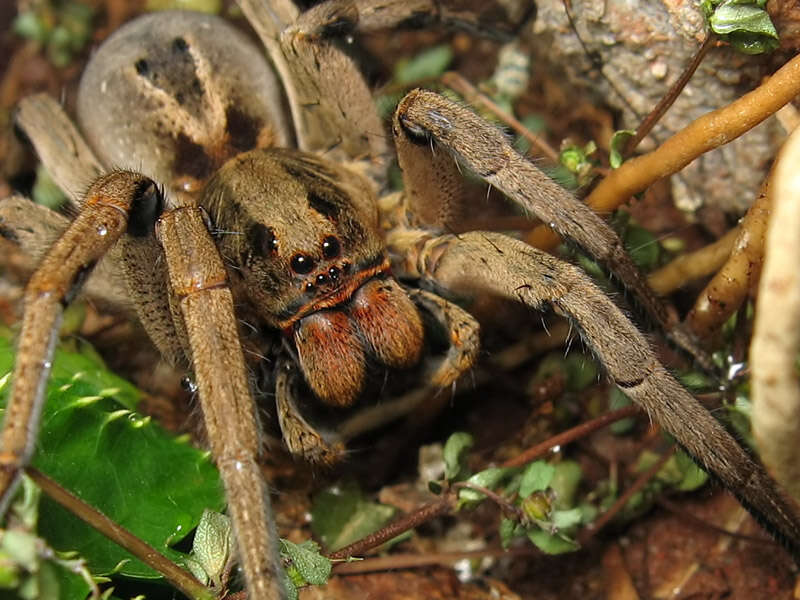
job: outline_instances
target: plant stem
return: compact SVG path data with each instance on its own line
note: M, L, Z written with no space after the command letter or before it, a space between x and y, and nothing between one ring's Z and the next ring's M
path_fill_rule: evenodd
M56 502L161 574L176 588L193 600L215 600L215 595L188 572L160 553L154 548L91 506L33 467L27 467L25 472L46 494Z

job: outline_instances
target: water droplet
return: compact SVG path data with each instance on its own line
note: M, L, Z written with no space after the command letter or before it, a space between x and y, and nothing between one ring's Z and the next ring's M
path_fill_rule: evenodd
M197 384L190 377L186 376L181 379L181 387L186 391L192 394L196 393L198 389Z
M746 367L746 363L741 362L735 363L737 362L730 362L728 369L727 376L727 380L732 380L736 378L739 373Z

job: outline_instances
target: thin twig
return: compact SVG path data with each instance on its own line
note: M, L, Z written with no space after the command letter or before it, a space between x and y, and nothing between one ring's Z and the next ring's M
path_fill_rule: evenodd
M452 490L468 489L482 494L497 504L506 515L512 516L518 520L524 519L524 514L521 509L499 494L483 486L465 481L461 482L457 482L452 485Z
M520 135L541 151L547 157L555 163L559 163L559 155L546 141L534 134L521 122L503 109L487 96L482 93L457 72L446 72L442 76L440 81L461 95L471 104L481 104Z
M347 546L329 554L328 559L339 560L361 554L386 542L434 518L451 512L455 504L455 495L448 495L440 500L424 505L413 512L402 516L383 528Z
M713 33L709 33L693 58L681 75L646 118L640 124L636 131L635 135L628 139L623 152L624 156L628 157L659 121L676 100L695 72L698 67L716 41L716 37Z
M612 423L639 413L641 409L636 405L631 405L608 413L558 434L530 448L513 458L500 465L505 468L521 466L549 452L553 447L563 445L585 436Z
M663 177L676 173L703 153L727 143L747 132L770 116L800 93L800 55L788 62L757 88L725 106L700 117L664 142L654 151L627 161L601 181L587 198L587 204L597 212L603 214L611 212L630 198ZM532 245L545 249L554 248L561 240L550 228L539 226L526 236L526 241Z
M661 469L668 460L674 455L677 450L677 446L674 446L664 453L654 465L646 471L640 474L633 483L614 503L607 511L602 514L582 531L579 538L582 545L588 542L589 539L595 535L615 516L621 511L633 495L641 490Z
M338 563L333 566L333 572L338 575L348 575L380 571L427 567L433 565L449 566L460 560L487 557L526 556L535 556L543 554L540 550L530 545L523 547L506 549L496 548L483 550L463 552L447 552L420 554L399 554L370 558L361 561Z
M33 467L27 467L25 472L49 497L82 520L165 577L171 584L187 596L196 600L215 600L215 595L188 572L157 551L157 550L99 511L85 502Z

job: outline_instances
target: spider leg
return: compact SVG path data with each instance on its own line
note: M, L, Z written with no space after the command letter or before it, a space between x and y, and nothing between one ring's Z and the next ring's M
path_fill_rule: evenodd
M46 94L36 94L22 99L19 103L15 121L27 135L48 172L60 189L65 191L72 201L72 207L76 208L89 196L84 194L91 183L106 171L58 102Z
M428 384L437 388L446 388L455 383L461 375L471 369L477 358L480 346L479 325L477 321L473 316L456 304L436 294L423 290L411 290L408 295L416 303L422 307L447 329L449 347L445 355L431 364L428 373L425 378Z
M11 391L0 440L0 512L4 511L18 483L21 470L28 464L33 452L45 395L45 389L64 306L70 302L95 264L126 231L139 226L141 220L153 219L155 211L160 209L161 196L153 182L143 176L129 172L115 172L97 179L88 190L83 210L49 251L27 285L24 300L24 313Z
M266 484L256 459L261 449L258 415L249 385L238 333L232 297L223 263L204 222L202 209L190 205L163 212L156 225L156 236L164 251L172 294L176 299L189 345L188 351L193 365L210 447L224 484L240 558L245 574L248 592L253 598L266 599L285 598L277 549L278 543Z
M291 453L315 464L330 466L342 461L345 450L343 442L337 440L331 444L305 419L297 406L293 391L293 385L297 377L293 364L289 361L283 359L278 361L276 380L276 400L278 421L280 426L284 443Z
M295 21L295 25L306 35L324 35L328 32L346 33L356 29L360 32L372 32L406 26L417 28L441 25L467 30L476 35L505 40L511 39L518 29L533 12L534 5L528 2L508 3L494 1L466 4L460 0L327 0L306 11Z
M624 314L592 281L582 270L515 239L493 232L470 232L458 236L446 235L437 238L419 230L416 241L408 231L403 237L388 241L395 252L407 252L409 257L405 265L409 275L427 279L456 294L489 293L516 300L534 309L549 308L574 320L583 338L605 367L612 381L633 400L643 407L654 421L670 434L708 471L723 483L786 547L796 559L800 559L800 519L797 510L767 474L705 408L668 373L658 360L645 338Z
M414 415L409 418L409 429L418 430L420 425L436 417L450 397L448 390L462 375L471 369L477 358L480 346L479 325L476 319L458 305L432 293L422 290L408 290L409 297L438 321L446 330L449 346L444 356L429 360L422 385L399 397L384 400L378 405L363 409L337 426L337 431L342 440L346 441L407 415Z
M299 16L294 7L286 7L284 0L240 0L240 6L261 39L281 77L288 99L297 134L297 145L302 150L322 153L329 157L345 160L366 159L372 161L376 174L382 173L386 163L387 141L383 126L374 106L370 91L353 61L336 47L327 36L309 33L308 21L319 13L315 12L308 17ZM299 18L299 26L293 23Z
M498 189L528 212L535 215L564 237L573 241L610 269L635 296L646 312L678 346L693 355L705 369L714 370L710 358L673 319L625 250L621 239L598 215L515 151L501 132L468 109L432 92L416 90L409 93L399 104L393 121L393 132L412 214L419 216L418 224L442 227L458 208L457 203L463 195L463 181L457 166L464 166Z

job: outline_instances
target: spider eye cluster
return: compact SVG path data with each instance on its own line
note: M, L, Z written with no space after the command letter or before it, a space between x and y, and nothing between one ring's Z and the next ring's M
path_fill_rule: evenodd
M290 261L290 265L293 271L298 274L307 274L312 271L316 264L314 259L307 255L298 253L293 256Z
M322 243L322 254L325 259L331 259L335 258L339 256L341 251L340 244L337 238L333 236L327 236Z

